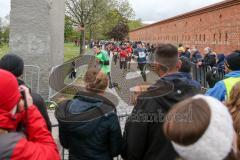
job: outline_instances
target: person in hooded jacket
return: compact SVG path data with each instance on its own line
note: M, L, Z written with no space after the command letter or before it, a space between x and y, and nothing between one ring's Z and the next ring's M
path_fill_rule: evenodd
M32 98L27 87L23 86L18 87L18 83L14 75L7 71L0 69L0 159L3 160L60 160L59 152L53 138L51 134L48 130L45 121L37 108L34 106ZM20 131L16 130L21 123L24 129ZM21 90L22 96L20 93Z
M86 91L81 91L77 93L73 99L62 103L56 111L55 115L59 123L59 137L61 145L65 148L69 150L69 160L113 160L113 157L117 157L121 153L122 149L122 136L119 122L116 113L115 105L103 96L104 92L107 87L108 83L108 79L104 73L100 72L96 69L89 69L86 74L84 78L86 85Z
M198 89L193 85L192 80L188 79L183 73L178 72L181 66L181 63L178 58L178 50L174 45L170 44L162 44L157 47L153 56L155 58L151 58L151 64L152 70L156 72L161 78L153 85L149 87L147 91L143 93L138 96L136 104L133 111L126 124L124 134L124 147L122 157L127 160L175 160L178 156L173 147L170 141L165 138L163 131L163 126L164 118L167 112L171 109L174 104L194 95L198 93Z

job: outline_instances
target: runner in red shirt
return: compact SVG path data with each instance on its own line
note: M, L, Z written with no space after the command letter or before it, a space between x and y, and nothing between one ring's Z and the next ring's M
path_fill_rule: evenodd
M119 56L120 48L118 46L114 46L113 49L113 53L112 51L113 56L113 60L115 65L117 64L118 54Z
M127 43L127 48L126 49L128 53L128 59L127 57L128 66L128 70L130 70L131 61L132 57L133 50L131 44L129 43Z
M128 52L126 46L127 45L122 45L121 49L119 53L120 53L120 69L123 69L123 76L125 76L125 73L127 69L127 64Z

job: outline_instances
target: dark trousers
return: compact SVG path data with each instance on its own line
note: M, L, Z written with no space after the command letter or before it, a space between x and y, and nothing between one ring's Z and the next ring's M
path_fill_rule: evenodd
M138 66L141 72L141 74L143 78L143 79L146 83L147 80L146 75L146 63L138 63Z
M116 65L117 63L118 55L113 55L114 64Z
M128 58L128 70L129 70L131 65L131 61L132 57L130 55Z
M76 74L75 70L71 72L69 76L70 79L76 79Z
M122 69L122 67L125 71L127 68L127 61L126 60L124 61L120 61L120 69Z

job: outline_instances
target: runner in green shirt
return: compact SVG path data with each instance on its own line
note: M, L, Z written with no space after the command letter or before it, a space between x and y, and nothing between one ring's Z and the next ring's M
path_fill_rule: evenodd
M93 48L93 52L94 51L97 64L100 66L101 71L107 75L108 75L109 79L109 87L112 88L112 85L110 73L110 59L108 54L107 51L103 50L100 50L100 46L95 45Z
M108 74L110 72L109 57L107 52L103 50L100 51L100 52L95 55L96 59L98 62L103 73Z

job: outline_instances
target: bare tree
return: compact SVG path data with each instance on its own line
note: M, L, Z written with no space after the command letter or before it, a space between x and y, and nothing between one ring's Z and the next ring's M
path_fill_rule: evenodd
M114 0L110 2L113 4L111 4L114 8L115 9L125 18L129 19L133 19L135 15L135 14L129 2L129 0Z
M107 11L108 7L110 3L110 0L66 0L66 15L70 17L70 19L74 25L80 28L81 33L80 42L81 43L80 48L80 54L85 52L85 27L89 26L95 23L100 20L104 16Z

